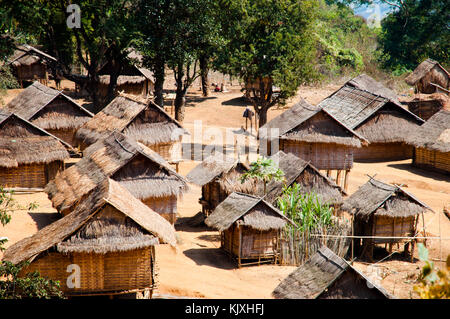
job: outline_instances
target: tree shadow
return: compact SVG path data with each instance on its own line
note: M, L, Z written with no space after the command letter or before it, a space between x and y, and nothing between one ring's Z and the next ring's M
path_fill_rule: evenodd
M217 99L217 96L210 96L206 97L198 96L186 96L186 102L185 106L188 107L192 107L196 106L197 103L200 103L204 101L213 99Z
M401 163L397 164L388 164L388 167L392 167L397 169L404 170L411 172L411 173L425 177L431 178L440 181L445 181L450 182L450 177L448 174L432 171L425 169L419 168L414 166L410 163Z
M40 230L50 224L56 221L62 217L60 213L56 213L36 212L27 212L36 224L39 231Z
M197 239L198 239L211 242L219 242L220 240L220 235L218 234L214 234L216 235L202 235L197 237Z
M211 228L202 222L194 225L190 223L195 216L193 217L182 217L178 218L174 226L176 231L195 232L215 231Z
M238 106L245 107L253 105L243 96L239 97L238 97L225 101L224 100L221 104L223 105L230 106Z
M237 269L236 264L230 258L222 249L216 248L196 248L192 249L189 249L183 252L184 255L194 261L197 265L201 266L205 265L226 270Z

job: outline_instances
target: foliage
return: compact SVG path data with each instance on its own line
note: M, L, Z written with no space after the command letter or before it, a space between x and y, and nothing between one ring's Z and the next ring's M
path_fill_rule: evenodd
M0 299L12 299L35 298L64 298L59 288L60 286L58 282L41 277L37 271L22 276L20 271L30 264L28 262L17 265L15 265L8 261L1 261L0 266ZM15 210L24 208L15 201L12 191L7 191L0 187L0 222L3 227L11 221L11 212ZM37 203L29 203L27 209L32 210L37 207ZM0 251L4 250L3 246L7 239L0 239Z
M318 227L322 227L332 225L332 209L329 205L322 203L318 195L312 192L310 193L301 193L301 185L295 183L290 186L285 186L281 195L277 200L277 207L282 211L284 215L291 219L297 226L301 232L308 231L310 232Z
M284 173L275 163L272 159L267 158L259 157L256 162L252 162L250 165L250 169L243 174L242 174L240 179L242 184L243 183L250 178L254 178L263 181L264 185L264 193L266 193L266 187L267 183L271 181L271 180L280 181L284 180Z
M450 299L450 255L447 256L446 265L447 270L436 269L433 262L429 260L428 255L428 251L422 243L419 243L418 247L419 255L419 259L426 263L422 268L419 278L420 285L414 287L414 291L416 291L422 299Z

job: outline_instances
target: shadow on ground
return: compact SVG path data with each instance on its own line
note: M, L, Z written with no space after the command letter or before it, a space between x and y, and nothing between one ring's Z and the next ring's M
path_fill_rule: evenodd
M210 266L226 270L235 269L237 268L236 265L230 258L222 249L216 248L200 248L196 249L190 249L183 252L185 256L193 260L197 265L201 266L203 265Z
M36 224L38 229L39 230L61 218L61 215L58 213L56 213L34 212L30 212L28 213L33 220Z
M440 173L419 168L416 167L411 164L407 163L403 163L399 164L389 164L386 166L391 167L401 170L405 170L417 175L434 179L440 181L445 181L450 182L450 176L443 174L445 173Z
M242 107L251 106L251 103L243 96L241 97L239 97L228 100L221 103L222 105L231 106L240 106Z

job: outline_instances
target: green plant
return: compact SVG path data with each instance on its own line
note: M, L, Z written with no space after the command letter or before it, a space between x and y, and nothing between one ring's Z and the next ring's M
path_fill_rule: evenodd
M423 267L419 276L419 281L420 285L414 286L414 291L416 291L422 299L450 299L450 255L447 256L446 265L447 270L436 269L433 262L429 260L428 251L425 246L421 243L419 243L418 248L419 255L419 259L426 263Z
M329 205L322 203L319 196L313 192L309 193L302 193L300 184L294 183L293 185L284 187L282 194L277 200L277 205L284 215L291 219L301 231L311 231L319 227L332 225L332 217L333 209Z
M256 162L252 162L250 165L250 169L241 176L241 183L244 183L247 179L251 178L255 178L264 182L264 194L266 194L266 189L267 183L272 180L281 181L284 179L284 173L275 163L272 159L267 158L259 157Z

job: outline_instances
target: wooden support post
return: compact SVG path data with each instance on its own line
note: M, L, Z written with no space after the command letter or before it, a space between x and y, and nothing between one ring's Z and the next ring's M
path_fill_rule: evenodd
M336 180L336 184L339 186L341 186L341 174L342 170L337 170Z
M423 227L423 231L424 235L422 236L426 237L426 230L425 226L424 213L421 213L422 217ZM424 239L424 245L426 248L426 239Z
M347 191L348 187L348 180L350 172L350 170L346 170L345 172L344 183L344 191Z
M353 266L354 252L354 236L353 238L354 234L354 214L352 214L351 227L351 233L352 237L351 242L351 263Z
M329 177L331 176L331 170L327 170L326 173L328 178Z
M242 239L242 231L240 226L238 226L239 235L239 239L238 256L238 268L241 268L241 255Z

